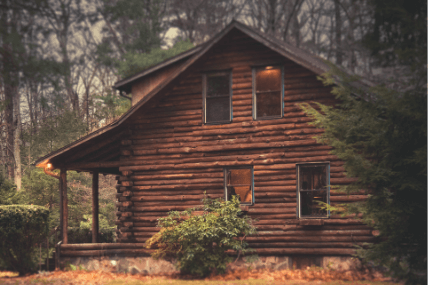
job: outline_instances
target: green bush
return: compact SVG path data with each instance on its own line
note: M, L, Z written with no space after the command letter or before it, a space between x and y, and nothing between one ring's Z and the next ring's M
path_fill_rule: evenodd
M0 170L0 205L10 205L14 204L25 203L25 194L23 191L17 192L16 190L16 186L4 176L4 175Z
M180 212L173 211L165 218L159 218L158 226L162 228L160 232L155 235L146 242L146 247L150 248L157 247L157 250L151 255L155 258L164 258L168 255L174 255L177 260L176 266L183 273L196 274L200 276L205 276L212 272L219 273L224 273L228 263L232 261L232 257L226 252L233 250L241 254L252 251L244 240L246 236L255 234L256 230L248 216L242 215L239 199L235 197L230 201L225 202L220 199L213 200L205 197L203 200L203 208L195 208Z
M11 205L7 206L0 206L0 257L7 267L17 272L21 275L30 272L36 271L36 265L34 253L36 244L46 237L48 228L48 224L49 210L44 207L31 205Z

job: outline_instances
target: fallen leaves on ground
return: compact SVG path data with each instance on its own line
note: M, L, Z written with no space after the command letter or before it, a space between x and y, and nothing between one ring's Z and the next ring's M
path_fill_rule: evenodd
M139 281L148 282L152 281L171 280L197 280L194 276L172 275L152 275L148 276L119 273L114 273L102 271L89 271L77 270L75 271L62 271L46 272L20 277L14 277L9 271L9 274L4 273L0 274L0 284L75 284L82 285L91 284L100 285L119 280L125 284ZM370 281L389 281L389 279L384 278L381 274L368 271L337 271L326 269L314 268L310 268L306 270L283 270L279 271L261 270L246 270L230 272L223 275L215 275L205 278L204 281L218 281L225 282L229 281L254 279L263 280L267 282L281 283L285 281L301 281L306 282L317 281L321 282L342 281L359 281L363 280Z

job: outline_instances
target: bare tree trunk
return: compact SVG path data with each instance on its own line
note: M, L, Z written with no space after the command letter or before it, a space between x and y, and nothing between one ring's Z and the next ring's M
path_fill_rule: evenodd
M13 148L14 154L14 180L15 184L17 187L17 191L21 191L21 179L22 175L21 160L20 143L20 138L22 130L21 120L20 107L20 96L19 92L17 92L14 97L14 112L15 118L14 127L15 125L14 140Z
M14 91L15 88L6 82L5 87L4 86L5 94L5 109L4 113L5 115L6 133L6 137L5 154L7 162L7 170L8 178L10 179L14 178L14 161L13 157L14 141L14 131L13 116L14 102L13 97L15 92ZM5 71L8 73L10 72ZM5 80L6 81L6 77Z
M339 0L334 0L335 16L335 25L336 53L336 64L341 65L342 63L342 52L341 47L342 49L341 38L341 32L342 24L340 10L340 5Z
M6 128L6 139L5 150L7 169L8 178L11 179L14 177L14 158L13 160L14 152L13 154L14 146L14 122L13 118L14 104L14 98L17 93L17 74L14 70L13 56L12 52L12 48L10 44L6 42L7 36L7 31L5 31L2 36L3 36L3 55L2 53L3 61L3 73L2 71L4 86L5 106L4 113ZM4 15L2 23L7 21L4 17L8 16Z

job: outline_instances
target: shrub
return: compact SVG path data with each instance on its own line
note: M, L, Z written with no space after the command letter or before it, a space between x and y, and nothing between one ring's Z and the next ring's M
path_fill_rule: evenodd
M0 257L6 266L22 275L29 272L34 272L36 269L35 259L33 255L35 252L34 247L47 235L48 225L49 210L44 207L29 205L10 205L8 206L0 206Z
M21 192L16 191L16 186L4 176L4 175L0 170L0 205L10 205L14 204L25 203L25 195L24 191L19 191Z
M220 273L224 273L228 263L233 259L227 251L233 250L240 254L252 251L244 240L246 236L256 233L256 230L249 217L242 215L238 198L233 197L232 201L225 202L220 199L213 200L205 197L203 200L203 207L190 209L182 212L171 211L166 218L160 218L157 225L162 228L160 232L156 234L146 242L146 247L152 248L157 246L157 250L151 255L155 258L164 258L168 255L173 254L177 261L176 266L183 273L197 274L202 277L207 275L212 272Z

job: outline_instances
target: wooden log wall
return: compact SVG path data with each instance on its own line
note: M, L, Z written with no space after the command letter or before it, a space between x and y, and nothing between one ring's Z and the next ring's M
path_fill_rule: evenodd
M181 210L200 205L204 192L213 197L224 197L224 186L223 168L231 166L253 166L255 205L248 207L248 215L257 220L258 235L246 238L259 254L275 255L279 254L294 255L302 254L341 255L352 255L354 246L374 240L371 230L351 217L332 216L319 226L301 225L296 217L296 163L330 161L331 184L345 184L351 182L344 174L343 162L329 153L330 147L317 144L313 137L321 132L308 124L310 120L295 103L315 101L332 105L335 101L330 89L323 86L314 73L283 57L244 35L237 32L231 34L216 45L175 87L154 104L147 107L132 122L132 134L127 140L122 140L121 161L126 161L126 165L119 167L122 175L117 177L118 242L130 242L143 243L159 230L156 226L158 217L165 217L170 210ZM284 117L279 119L254 121L252 117L252 66L258 64L282 64L284 68ZM202 73L207 70L232 69L233 109L233 120L230 124L206 125L202 124ZM349 196L331 191L331 204L365 200L364 192Z

